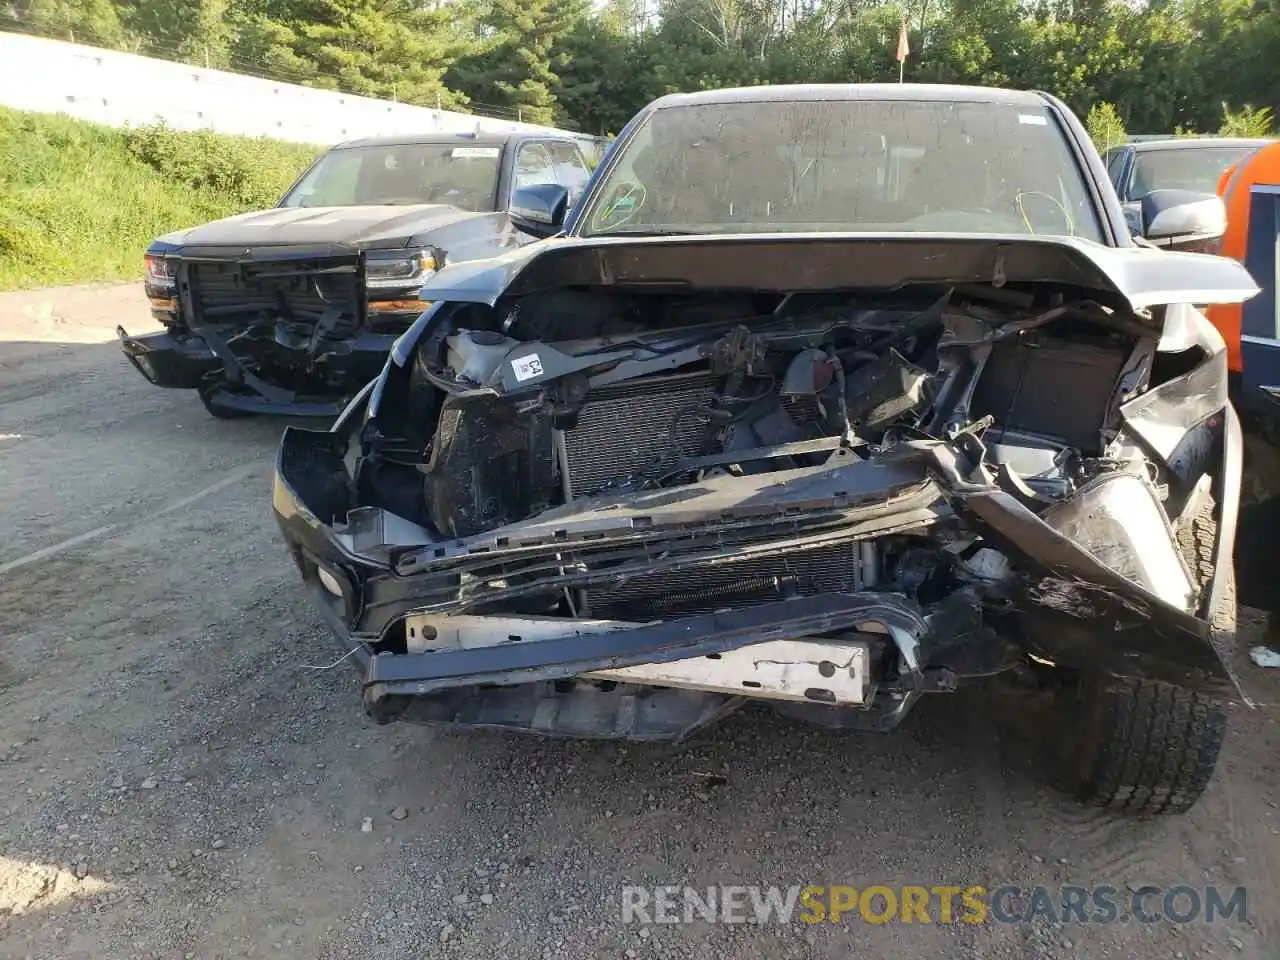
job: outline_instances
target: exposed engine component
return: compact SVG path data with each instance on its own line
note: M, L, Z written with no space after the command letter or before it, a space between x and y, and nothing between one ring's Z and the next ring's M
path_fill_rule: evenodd
M447 339L448 350L447 366L457 380L477 384L487 383L506 357L520 342L495 331L483 330L464 330Z
M683 486L725 474L745 476L820 466L835 454L871 458L903 441L925 442L941 424L978 423L970 449L984 469L1023 503L1041 512L1108 469L1129 469L1116 461L1114 412L1118 393L1132 388L1136 338L1060 306L1039 314L1005 313L945 297L922 308L860 310L832 305L743 318L723 315L699 323L696 302L662 306L606 300L608 310L626 310L627 320L590 319L590 296L573 297L569 319L559 323L547 310L534 309L538 342L510 335L529 326L521 309L506 310L508 332L485 328L442 330L420 345L409 383L409 407L434 423L406 423L402 439L381 437L364 464L365 488L381 488L388 508L448 538L463 538L527 519L557 507L624 492L651 491L665 503ZM896 544L850 538L748 558L696 561L654 572L631 572L631 554L612 577L609 557L557 568L567 586L575 569L592 575L579 586L549 587L543 602L520 600L525 613L549 612L563 602L574 615L643 620L817 594L855 592L879 586L920 597L943 596L960 580L994 589L1009 575L1008 562L984 548L963 557L910 539ZM489 595L527 597L526 574L503 567L475 581ZM647 331L637 322L649 309L664 325ZM415 481L421 508L405 509ZM1147 477L1145 461L1129 475Z
M510 404L494 397L448 398L442 407L430 460L424 465L426 514L437 529L450 536L463 536L519 519L550 507L557 481L550 418L539 410L520 412Z
M1105 444L1100 435L1124 367L1133 349L1132 339L1114 331L1080 330L1069 341L1042 329L994 343L976 386L970 411L974 418L990 414L996 419L987 439L1017 445L1014 437L1032 435L1041 441L1098 455Z

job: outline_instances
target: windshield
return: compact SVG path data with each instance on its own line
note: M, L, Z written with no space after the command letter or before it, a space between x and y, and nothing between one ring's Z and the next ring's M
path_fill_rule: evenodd
M970 102L836 100L794 102L737 102L664 107L651 113L621 150L584 211L579 230L583 235L662 233L781 232L941 232L1070 235L1101 241L1101 228L1082 174L1054 118L1043 107Z
M1212 148L1188 147L1160 150L1136 151L1132 187L1129 194L1135 201L1141 199L1155 189L1181 189L1216 194L1220 179L1228 168L1256 149L1257 145L1239 145L1228 147L1217 146Z
M317 162L281 202L286 207L344 206L390 204L449 204L471 212L494 211L502 150L496 145L423 144L419 143L345 148L330 151Z

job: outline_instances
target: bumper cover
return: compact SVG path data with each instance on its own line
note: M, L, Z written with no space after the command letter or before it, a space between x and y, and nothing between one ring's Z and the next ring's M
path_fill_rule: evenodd
M166 331L136 336L129 335L122 326L118 326L116 332L125 356L139 373L154 385L168 388L199 389L206 376L220 368L220 362L210 349L199 338L176 339Z

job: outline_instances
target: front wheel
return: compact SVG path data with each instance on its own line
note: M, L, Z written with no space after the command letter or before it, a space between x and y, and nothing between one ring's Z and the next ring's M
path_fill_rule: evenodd
M1078 689L1079 737L1072 752L1068 771L1073 789L1081 800L1122 812L1140 815L1183 814L1194 805L1212 778L1226 732L1227 703L1162 681L1099 675L1081 677ZM1230 566L1219 574L1226 577L1225 587L1211 621L1212 635L1220 656L1230 657L1235 643L1237 607L1234 569Z
M1102 676L1081 680L1080 697L1082 727L1072 759L1074 789L1081 800L1126 813L1145 815L1184 813L1194 805L1212 778L1226 730L1226 705L1218 700L1164 682L1133 678Z

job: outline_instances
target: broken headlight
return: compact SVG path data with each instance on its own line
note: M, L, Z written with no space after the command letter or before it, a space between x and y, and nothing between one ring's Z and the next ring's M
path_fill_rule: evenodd
M1195 587L1176 544L1175 537L1151 484L1136 474L1118 472L1103 475L1082 486L1071 499L1054 504L1040 515L1047 524L1088 551L1099 561L1120 575L1142 586L1161 599L1181 610L1188 610L1195 594Z

